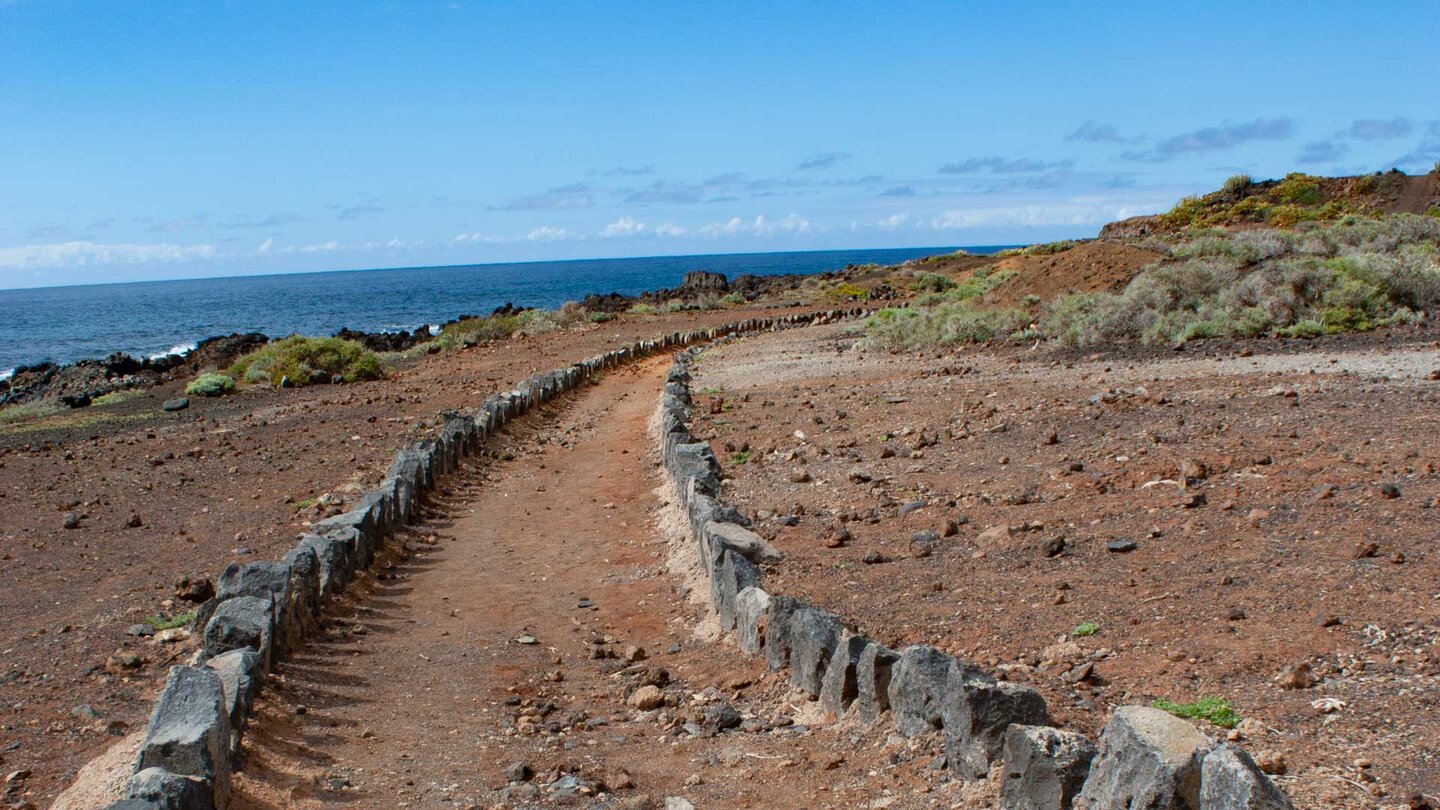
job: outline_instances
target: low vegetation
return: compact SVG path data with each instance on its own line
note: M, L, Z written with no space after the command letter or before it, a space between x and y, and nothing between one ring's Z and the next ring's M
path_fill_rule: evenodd
M1051 340L1078 347L1133 340L1172 344L1213 337L1312 337L1419 321L1440 303L1440 218L1397 213L1375 218L1347 216L1333 223L1314 223L1291 230L1267 229L1240 230L1192 229L1164 243L1153 239L1149 246L1170 254L1166 259L1143 268L1123 290L1065 294L1042 309L1038 298L1023 299L1025 310L984 305L986 294L1009 276L982 268L961 281L931 273L918 277L912 287L922 291L911 309L884 309L866 322L869 345L894 352L1000 339ZM1303 184L1291 183L1288 195L1308 200Z
M225 374L211 372L202 374L186 386L185 391L186 395L211 397L220 396L233 391L235 387L235 379Z
M156 615L145 618L142 622L156 632L183 627L193 622L197 614L192 611L170 616L164 616Z
M0 409L0 425L11 425L38 419L64 412L68 409L58 403L47 401L37 401L28 403L6 406Z
M284 384L299 386L338 379L347 383L375 379L384 376L380 356L355 341L337 338L316 338L297 335L274 341L238 359L228 370L228 376L248 384L267 383L276 386Z
M1233 729L1244 719L1238 715L1229 700L1215 696L1208 696L1189 703L1179 703L1163 698L1154 700L1153 707L1167 712L1178 717L1189 719L1203 719L1220 728Z
M1071 630L1071 635L1077 637L1086 637L1095 635L1100 629L1098 623L1092 621L1088 621L1078 625Z

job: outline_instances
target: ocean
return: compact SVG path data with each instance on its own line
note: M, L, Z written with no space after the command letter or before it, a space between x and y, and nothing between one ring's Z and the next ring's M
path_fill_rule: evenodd
M810 274L840 269L849 264L889 264L955 250L951 247L654 257L344 271L57 287L0 291L0 379L16 366L46 361L66 363L122 351L141 358L186 351L203 338L235 332L260 332L275 338L292 334L329 335L344 327L367 332L408 330L449 320L461 314L483 315L504 304L550 308L592 293L633 293L677 286L687 271L702 270L736 275ZM1004 246L965 248L976 253L994 252Z

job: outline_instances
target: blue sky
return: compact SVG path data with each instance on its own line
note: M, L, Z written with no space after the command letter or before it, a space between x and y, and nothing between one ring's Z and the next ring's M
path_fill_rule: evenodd
M1422 173L1440 158L1440 6L1425 2L1277 4L834 2L268 2L0 0L0 287L371 267L663 254L1024 242L1092 234L1109 219L1165 209L1183 194L1213 189L1229 174L1355 173L1392 167Z

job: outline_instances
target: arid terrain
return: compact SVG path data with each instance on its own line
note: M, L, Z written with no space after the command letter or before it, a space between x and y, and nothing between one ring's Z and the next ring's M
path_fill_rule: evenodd
M779 283L750 302L724 303L725 279L698 275L702 308L665 313L666 300L594 299L614 320L576 318L547 332L449 340L392 357L381 380L289 389L257 384L168 413L161 405L185 389L182 379L0 424L0 762L7 805L47 808L89 763L128 765L169 666L190 659L198 642L187 620L226 563L277 559L311 523L343 511L379 480L397 447L524 378L660 333L859 301L896 308L871 319L753 335L706 350L694 361L695 432L710 443L725 472L724 494L784 556L765 565L766 586L835 611L890 648L926 643L1042 693L1056 724L1095 737L1118 705L1223 706L1196 725L1243 745L1302 808L1432 807L1440 794L1440 627L1434 533L1440 501L1440 328L1410 307L1436 300L1432 218L1339 221L1327 232L1192 232L1156 239L1169 214L1140 223L1147 233L976 256L961 254ZM657 464L656 410L670 360L661 354L627 366L511 425L479 460L443 482L442 494L326 620L322 635L278 664L246 737L233 808L598 806L801 807L995 807L997 780L957 781L937 742L833 717L721 636L695 576L680 509ZM1318 205L1430 206L1436 183L1381 178L1366 194L1328 179ZM1301 175L1180 203L1186 217L1227 217L1256 209ZM103 806L104 778L88 779L56 807Z
M1206 724L1211 734L1232 733L1272 769L1302 807L1358 807L1440 791L1440 725L1432 721L1440 678L1433 541L1440 496L1440 457L1434 445L1440 360L1434 328L1288 345L1259 341L1196 344L1188 350L1087 354L1018 346L938 352L925 358L866 352L846 325L753 338L703 354L695 380L703 428L730 476L726 489L786 557L768 569L768 584L839 612L890 647L925 642L1041 689L1059 722L1095 734L1117 704L1223 696L1246 719L1234 733Z

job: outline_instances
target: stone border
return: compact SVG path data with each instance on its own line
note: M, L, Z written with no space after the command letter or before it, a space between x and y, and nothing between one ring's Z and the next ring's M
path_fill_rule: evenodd
M868 311L858 307L766 318L754 318L705 329L671 333L656 339L640 341L557 370L533 375L513 390L488 397L479 407L444 414L443 424L431 438L406 445L396 454L379 488L367 492L350 511L316 523L279 562L230 563L217 578L216 596L198 609L194 627L203 628L202 646L190 664L172 667L149 722L124 798L106 810L225 810L229 803L231 775L254 700L276 663L320 630L321 613L376 556L402 526L415 521L439 478L457 470L466 457L482 452L488 440L512 420L591 381L600 373L659 353L736 334L830 322Z
M723 630L734 633L742 652L764 656L770 671L788 670L789 681L838 717L849 711L868 724L888 713L897 731L907 737L941 733L947 766L961 779L985 779L995 764L1002 765L1001 806L1007 810L1174 808L1178 810L1290 809L1290 802L1243 749L1226 742L1217 744L1188 722L1148 706L1125 706L1116 710L1096 744L1081 734L1053 727L1044 700L1034 688L998 680L975 665L923 644L896 651L856 633L855 624L803 600L764 591L761 564L779 557L738 509L722 501L721 468L710 445L691 433L690 364L703 345L678 352L663 388L660 419L661 463L672 482L709 583L710 600ZM733 339L728 334L710 345Z

